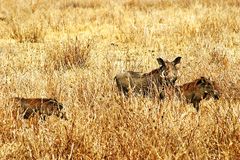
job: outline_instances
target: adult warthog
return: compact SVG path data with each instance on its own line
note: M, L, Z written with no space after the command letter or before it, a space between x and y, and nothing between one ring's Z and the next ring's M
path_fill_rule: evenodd
M161 58L157 58L158 64L159 62L160 67L148 73L144 73L132 71L129 71L116 75L115 78L117 85L118 89L122 92L123 92L125 96L129 96L129 92L135 93L139 93L145 96L151 96L155 97L156 96L161 99L163 99L165 95L164 90L164 88L170 86L174 86L178 76L178 70L176 66L176 65L180 63L181 59L181 57L180 57L175 58L172 62L166 61L165 61Z
M22 115L24 119L28 119L38 113L44 121L47 115L48 116L54 115L63 119L67 120L67 117L65 112L62 112L63 106L63 105L56 100L55 99L47 98L28 98L14 97L9 100L13 107L17 110L18 114Z
M212 81L208 78L204 77L201 77L191 82L184 84L180 86L176 87L177 94L181 99L184 98L188 103L192 103L194 107L198 111L199 111L200 101L204 99L208 100L209 99L212 97L216 100L218 100L220 96L219 88L217 86L216 82Z

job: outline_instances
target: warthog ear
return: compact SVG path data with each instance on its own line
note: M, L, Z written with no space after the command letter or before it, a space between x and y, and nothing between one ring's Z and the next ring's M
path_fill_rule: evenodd
M161 58L157 58L157 60L160 66L165 66L165 63L163 59Z
M175 65L179 63L180 63L182 57L177 57L177 59L176 57L174 61L172 61L173 65Z
M202 77L198 80L197 81L196 85L197 83L197 85L206 83L206 81L204 77Z

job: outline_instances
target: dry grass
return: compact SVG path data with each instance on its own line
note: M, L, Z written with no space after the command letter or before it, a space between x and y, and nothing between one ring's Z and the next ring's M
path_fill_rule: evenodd
M77 37L77 35L74 39L68 38L67 40L60 43L56 42L52 45L46 44L46 55L47 53L45 69L47 70L51 69L51 68L55 70L64 69L69 69L75 67L83 68L89 66L88 62L90 58L90 53L93 46L93 42L90 40L80 41Z
M21 43L25 42L29 42L34 43L43 42L44 40L45 34L46 34L43 28L44 28L42 22L35 24L35 20L31 22L22 22L24 23L19 22L16 20L11 19L10 21L9 19L9 30L10 38L14 39L17 41Z
M199 0L193 1L187 0L165 1L151 0L95 1L76 0L68 1L30 1L24 0L18 3L12 0L6 1L1 0L0 5L0 77L1 102L0 109L0 159L238 159L240 155L240 74L239 70L240 60L240 4L238 0L213 1L207 0ZM192 106L183 102L167 100L159 103L148 98L136 97L125 99L119 95L113 78L118 73L124 70L133 70L146 72L158 67L156 57L172 60L177 56L183 56L180 68L180 77L177 81L178 84L183 84L201 76L208 76L219 83L223 95L219 101L208 100L201 103L200 112L196 113ZM37 117L27 120L18 119L12 115L12 106L8 104L7 98L16 96L29 97L52 97L63 103L69 118L68 122L53 116L43 122L39 121Z

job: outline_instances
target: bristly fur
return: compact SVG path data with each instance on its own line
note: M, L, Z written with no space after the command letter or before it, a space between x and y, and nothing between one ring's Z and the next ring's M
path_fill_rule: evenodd
M118 86L119 91L123 92L125 96L129 96L129 92L138 93L139 93L145 96L148 95L148 96L157 97L160 99L164 99L165 95L164 90L165 87L170 86L174 86L178 76L178 73L176 65L180 63L181 57L177 57L174 61L170 62L169 61L165 61L161 58L157 58L157 60L160 66L159 68L155 69L148 73L143 73L139 72L129 71L116 75L114 79L116 80L117 88Z
M46 116L55 115L63 119L67 120L66 113L62 112L63 107L62 103L59 103L56 99L46 98L29 98L15 97L8 100L12 103L13 107L19 110L19 114L23 116L24 119L28 119L33 116L37 113L45 120Z
M198 111L199 111L200 101L204 99L208 99L212 97L215 99L219 99L220 95L219 89L218 88L216 84L216 82L210 80L210 79L203 77L201 77L191 82L183 84L183 85L176 87L176 89L178 97L183 98L185 98L188 103L193 103L194 107Z

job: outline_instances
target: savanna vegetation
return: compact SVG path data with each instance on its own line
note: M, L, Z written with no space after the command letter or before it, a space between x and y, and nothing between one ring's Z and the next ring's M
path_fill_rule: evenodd
M168 159L240 159L240 74L239 70L240 62L240 0L98 0L0 0L0 123L0 159ZM119 93L114 80L115 75L127 70L143 72L148 72L158 67L157 58L172 60L178 56L182 57L179 67L179 77L176 82L177 85L184 84L202 76L209 77L217 83L221 91L221 97L217 102L212 99L202 101L199 113L189 104L173 99L167 99L161 102L142 96L130 96L127 100ZM7 100L12 97L39 98L54 98L63 104L68 120L64 120L54 116L48 116L44 122L37 115L27 120L13 116L14 106Z

